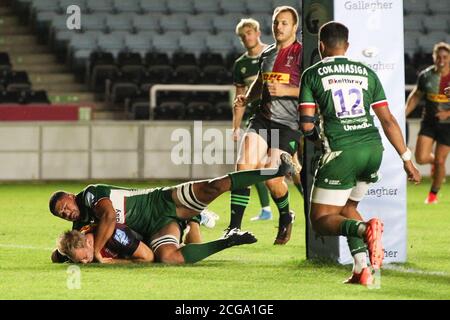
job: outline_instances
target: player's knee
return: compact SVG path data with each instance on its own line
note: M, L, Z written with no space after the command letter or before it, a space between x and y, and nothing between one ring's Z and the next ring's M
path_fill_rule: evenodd
M169 264L180 264L184 263L184 259L182 255L179 251L178 248L170 246L164 246L160 248L159 248L156 253L156 257L159 262Z
M438 167L445 167L446 161L447 160L443 157L436 157L434 160L434 165Z
M201 192L203 192L205 197L210 201L211 201L217 197L224 192L227 191L226 186L223 180L221 179L216 179L212 180L209 180L205 185Z

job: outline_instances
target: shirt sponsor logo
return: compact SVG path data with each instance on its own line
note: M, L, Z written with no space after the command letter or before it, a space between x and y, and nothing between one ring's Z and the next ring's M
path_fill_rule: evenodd
M117 229L114 235L114 239L123 245L126 246L128 245L130 241L127 235L123 230Z
M443 94L439 94L427 93L427 99L430 101L438 103L448 103L449 101L449 99Z
M341 181L339 180L331 180L326 178L325 177L324 182L330 185L341 185Z
M288 84L290 79L290 74L286 73L270 72L265 72L267 73L263 73L263 80L264 82L273 81L277 81L281 83Z
M364 129L372 127L372 124L366 122L361 124L355 125L344 125L344 127L343 127L345 131L351 131Z
M287 59L287 61L285 65L287 67L291 67L292 63L294 59L294 56L288 56Z

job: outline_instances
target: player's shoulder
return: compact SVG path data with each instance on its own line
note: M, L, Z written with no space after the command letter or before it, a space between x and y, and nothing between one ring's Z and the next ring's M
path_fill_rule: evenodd
M272 54L277 51L276 47L276 43L274 43L269 45L262 51L261 56L262 58L266 57Z
M318 69L324 65L324 64L323 60L321 60L319 61L305 69L303 73L303 77L307 75L309 76L310 75L317 74L317 69Z
M434 65L431 65L429 66L423 70L419 72L418 77L422 77L431 75L434 71Z
M242 54L237 58L236 58L234 63L235 63L236 66L238 64L241 63L246 60L247 56L248 57L246 53L245 52Z

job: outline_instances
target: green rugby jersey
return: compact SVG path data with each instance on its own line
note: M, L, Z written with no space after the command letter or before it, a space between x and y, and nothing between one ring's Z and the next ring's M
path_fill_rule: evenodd
M110 199L116 212L116 222L120 224L125 224L133 230L144 236L152 232L155 217L154 212L168 212L167 201L161 201L163 196L162 192L162 188L142 189L134 189L102 184L88 185L86 188L76 195L76 202L80 210L81 217L79 221L74 222L73 228L78 230L85 225L94 222L98 222L93 210L99 200L106 198Z
M233 69L233 81L234 85L239 86L245 86L247 90L249 87L256 78L259 70L259 63L260 55L256 56L249 56L246 52L235 61ZM247 105L244 117L246 119L254 115L260 103L259 99ZM263 51L267 47L264 47Z
M309 68L302 74L299 103L299 108L318 108L323 143L327 152L347 149L357 145L370 143L381 144L381 138L378 130L374 123L373 117L370 113L370 107L374 108L387 106L387 102L383 88L375 72L362 63L350 60L343 56L325 58Z
M422 119L427 123L434 124L438 122L445 123L450 123L450 119L440 121L436 116L437 111L450 109L450 102L444 93L444 89L450 85L450 73L445 76L441 76L434 66L431 66L419 73L417 84L418 90L424 93L426 102L422 115Z

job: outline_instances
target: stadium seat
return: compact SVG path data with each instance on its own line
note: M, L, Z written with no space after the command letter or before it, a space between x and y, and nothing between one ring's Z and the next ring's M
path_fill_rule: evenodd
M4 87L5 86L7 91L27 91L31 90L31 83L29 79L28 75L26 71L10 71L7 76L6 83L4 83Z
M125 0L127 1L121 0L113 0L113 6L116 12L121 13L138 13L142 12L139 2L139 0Z
M142 60L142 58L140 54L132 52L121 52L118 54L117 61L117 65L120 67L131 65L136 65L141 66L143 65Z
M251 17L259 22L260 26L261 33L271 33L272 27L272 22L271 15L258 13L259 14L252 14Z
M139 53L143 58L147 52L151 50L152 46L151 45L151 36L148 35L152 33L142 32L137 34L132 34L126 37L125 38L124 44L126 48L129 52Z
M153 14L151 13L160 14L167 14L168 12L167 4L165 0L140 0L140 6L144 14Z
M167 32L167 33L160 35L155 35L153 38L153 48L159 52L163 52L167 54L171 57L172 56L174 52L179 51L179 39L182 35L181 33L177 32L170 32L172 33Z
M159 65L168 65L170 64L170 60L167 54L163 52L148 52L145 56L145 60L144 62L146 66Z
M205 37L203 37L198 33L194 33L192 34L181 37L179 43L179 47L182 52L195 54L195 56L199 56L202 52L206 51Z
M9 54L6 52L0 52L0 72L3 70L10 70L11 68L11 64Z
M407 31L411 31L424 32L423 23L424 16L420 14L411 14L404 17L404 30Z
M407 54L411 57L412 57L415 52L419 50L418 42L418 38L422 35L420 32L416 31L405 31L404 36L404 49Z
M50 104L50 100L49 99L46 91L44 90L39 90L35 91L29 91L22 93L22 103L29 104Z
M160 103L162 104L157 105L153 111L154 112L153 117L156 120L180 120L185 119L184 115L185 111L185 104L179 101L167 101L165 102Z
M203 68L203 75L201 81L202 83L207 84L228 84L232 83L232 80L229 71L223 66L219 65L213 66L215 65L208 65Z
M176 14L160 16L160 24L161 28L164 33L171 31L178 31L186 34L187 30L186 22L187 14L177 13Z
M216 33L223 32L221 31L226 31L234 33L237 24L240 20L241 18L245 17L245 15L233 14L226 14L222 16L218 16L213 20L213 24Z
M228 39L215 35L211 35L206 38L206 45L209 51L210 52L215 53L219 53L223 55L227 52L229 51L232 46L232 42Z
M404 1L404 10L406 14L415 13L423 13L425 14L429 12L427 1L421 0L406 0L408 1Z
M200 78L201 72L199 68L197 66L193 65L179 65L179 66L175 68L174 75L175 83L184 84L197 84Z
M100 34L97 39L98 48L102 51L111 52L115 58L116 56L117 58L118 53L125 48L124 39L123 41L124 37L120 34L116 33L113 33L109 34Z
M212 22L214 19L216 17L210 14L199 14L197 15L188 15L186 19L186 23L188 31L191 33L195 31L206 31L210 32L212 31L214 27Z
M118 76L119 72L118 68L114 65L97 65L93 67L93 68L89 84L91 90L97 93L104 93L106 86L106 80L113 81Z
M200 56L198 60L198 65L203 68L204 67L208 65L224 65L224 60L222 54L218 53L215 53L205 52L200 54Z
M175 52L172 58L172 65L175 67L177 67L181 65L197 65L197 60L194 54L189 52L185 52L181 51L181 52Z
M272 7L272 9L270 13L271 14L273 13L273 9L280 6L290 6L294 8L298 11L299 15L301 14L300 9L300 2L297 0L273 0Z
M418 39L418 44L421 51L427 53L431 53L433 48L435 44L441 41L445 41L448 35L446 32L440 31L434 31L436 32L431 32L425 35L421 35Z
M212 111L212 105L210 102L206 101L194 101L187 104L185 113L183 119L188 120L209 120L211 119Z
M114 104L122 103L126 100L124 99L135 96L139 91L139 88L137 84L132 82L128 82L118 81L116 80L111 86L109 100L107 96L107 98L110 102Z
M272 11L272 3L268 1L254 0L246 0L246 3L248 11L250 16L252 16L255 14L270 14Z
M0 91L0 104L17 104L21 103L21 101L20 92L16 91Z
M213 115L212 120L231 120L232 118L232 109L231 105L229 101L221 101L217 103L216 103L213 109Z
M425 29L428 33L430 32L437 31L448 32L449 28L448 24L450 20L448 16L448 14L441 14L437 15L431 16L426 16L423 21L423 26L424 24ZM449 5L450 7L450 2Z
M415 84L417 79L417 75L416 68L414 68L414 66L406 64L405 65L405 83L408 84Z
M134 15L132 18L132 25L135 30L135 32L148 31L152 31L156 33L157 33L161 32L161 28L159 22L159 16L154 14L148 15L150 14L146 14L144 15Z
M133 29L132 20L132 15L128 13L123 13L119 14L108 14L106 17L106 26L109 32L118 31L130 31L130 33Z
M146 81L148 83L153 83L151 84L160 83L165 84L174 82L173 81L173 76L174 70L168 65L154 65L149 67L148 72L148 77Z
M93 14L87 14L83 15L81 22L81 26L84 32L85 31L106 31L106 25L105 21L106 17L106 14L102 13L95 13Z
M113 13L114 11L112 0L86 0L86 5L89 11L93 13L100 13L98 12L107 13Z
M270 30L268 33L262 33L260 38L262 42L269 45L275 42L274 37L273 39L273 35Z
M194 0L193 2L193 6L196 13L204 13L217 14L221 13L221 9L219 4L219 0Z
M136 101L131 104L131 109L132 119L135 120L149 120L150 118L150 111L149 102L147 101Z
M194 9L193 5L192 0L182 0L184 1L176 0L167 0L167 6L170 13L178 13L193 14L195 10Z
M428 0L428 7L432 13L433 14L445 14L448 16L450 13L450 6L447 0Z
M241 14L246 15L247 13L246 1L244 0L221 0L220 2L220 6L224 14L232 13L233 14Z

